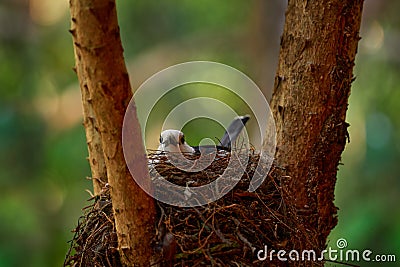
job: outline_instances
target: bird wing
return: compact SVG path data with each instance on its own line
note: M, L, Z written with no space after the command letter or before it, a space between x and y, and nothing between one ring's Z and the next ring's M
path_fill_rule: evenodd
M227 148L219 145L215 146L216 145L204 145L200 146L195 146L191 148L193 148L195 152L193 153L198 154L207 154L212 153L216 150L219 151L223 150L227 151L231 150Z

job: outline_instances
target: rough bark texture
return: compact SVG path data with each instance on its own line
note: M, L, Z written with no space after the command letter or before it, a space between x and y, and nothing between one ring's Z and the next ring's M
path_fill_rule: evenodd
M83 116L83 123L85 130L89 156L89 161L92 175L93 189L95 195L99 195L103 186L107 183L107 171L103 154L103 150L101 142L101 138L95 115L93 109L90 99L88 90L82 90ZM84 89L85 82L84 80L80 80L80 87Z
M122 125L125 111L132 94L128 76L123 57L123 49L121 44L117 19L115 1L111 0L70 0L72 23L71 33L73 37L76 65L76 69L80 83L85 111L85 124L93 176L103 179L106 174L110 187L121 259L125 266L139 265L144 266L149 264L153 252L150 245L150 240L153 236L155 211L153 199L138 187L132 178L125 163L122 147ZM132 143L141 144L141 148L133 151L136 164L136 175L142 179L149 179L147 163L138 121L135 110L131 115L136 130L132 135Z
M289 0L281 46L280 56L271 105L277 125L277 149L276 160L278 165L284 168L287 179L284 184L291 202L295 204L299 221L308 229L312 229L318 233L316 247L324 248L328 234L337 222L336 214L337 210L334 204L334 190L338 165L346 142L348 125L345 120L351 84L353 80L353 68L357 48L363 0L341 0L307 1Z

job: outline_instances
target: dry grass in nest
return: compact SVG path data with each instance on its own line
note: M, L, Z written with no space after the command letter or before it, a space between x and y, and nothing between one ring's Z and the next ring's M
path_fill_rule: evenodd
M308 266L323 266L322 262L317 263L305 262L284 262L276 260L276 252L273 260L258 261L257 252L267 246L269 250L277 251L282 249L288 252L293 249L308 249L316 247L315 233L305 229L297 220L293 208L281 187L280 169L273 166L267 176L262 186L254 192L248 192L249 184L259 160L259 155L252 151L245 171L241 179L231 191L220 199L209 204L197 207L185 208L170 205L157 201L158 213L158 219L155 226L156 232L153 242L155 254L161 255L155 265L160 266ZM109 192L106 187L103 193L94 199L94 203L85 209L85 213L79 220L64 266L121 266L117 249L117 241ZM204 170L195 173L183 171L173 166L165 155L154 153L149 153L149 160L158 172L171 182L177 184L187 186L197 186L209 183L223 173L231 157L230 153L218 154L212 164ZM154 176L154 168L150 173Z

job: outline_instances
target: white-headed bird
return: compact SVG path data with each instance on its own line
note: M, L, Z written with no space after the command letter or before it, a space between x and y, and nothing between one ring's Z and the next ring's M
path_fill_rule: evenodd
M196 153L201 153L201 151L214 150L215 146L197 146L193 147L187 144L185 140L184 134L178 130L166 130L161 133L160 138L160 144L158 148L159 151L168 152ZM247 121L250 119L250 115L246 115L237 117L233 120L225 132L219 143L216 147L216 149L230 151L231 149L231 145L236 139L238 137Z

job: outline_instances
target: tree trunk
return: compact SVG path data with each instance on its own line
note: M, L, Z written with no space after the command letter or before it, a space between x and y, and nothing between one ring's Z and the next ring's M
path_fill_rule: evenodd
M337 210L334 204L334 190L338 165L346 142L348 125L345 120L351 84L354 79L352 74L358 42L363 0L339 0L307 1L289 0L281 46L279 62L271 104L277 127L277 146L276 163L284 169L286 179L283 184L289 196L287 200L294 204L299 221L305 228L316 231L316 246L321 249L325 247L327 237L337 222L336 214Z
M106 174L110 188L121 259L124 265L128 266L137 265L143 266L148 265L153 253L150 245L150 241L153 235L155 214L154 201L134 182L125 163L122 147L122 124L126 108L132 95L129 79L124 61L117 19L115 2L111 0L71 0L70 5L72 21L71 31L73 38L77 73L82 93L85 116L84 123L86 130L90 162L93 177L105 181ZM146 157L141 135L140 127L134 109L131 120L135 127L135 131L132 135L132 143L141 144L140 148L131 152L136 154L132 157L136 160L135 174L144 179L149 179ZM95 192L99 193L99 184L94 183Z

